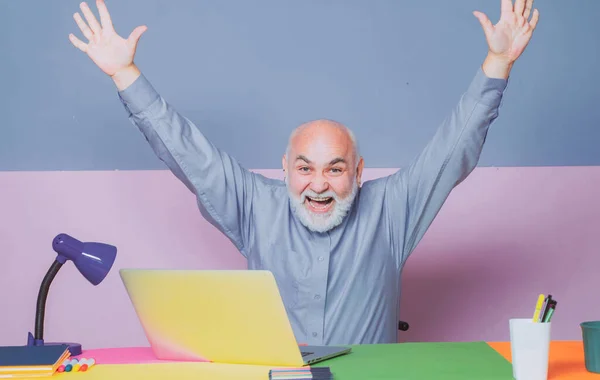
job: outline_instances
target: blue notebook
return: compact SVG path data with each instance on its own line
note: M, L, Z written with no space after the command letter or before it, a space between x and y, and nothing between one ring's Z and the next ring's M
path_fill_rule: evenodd
M0 376L9 374L13 375L34 374L38 376L45 374L52 375L64 360L71 356L67 344L59 345L35 346L0 346Z

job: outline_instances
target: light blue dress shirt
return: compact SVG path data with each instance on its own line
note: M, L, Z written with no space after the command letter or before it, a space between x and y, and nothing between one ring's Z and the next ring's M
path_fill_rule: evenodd
M326 233L310 232L292 213L285 183L247 170L229 155L212 144L194 124L163 99L143 74L119 95L131 120L141 131L156 154L168 167L195 195L201 214L231 240L248 261L248 268L270 270L275 276L297 341L317 345L384 343L397 343L401 270L404 264L432 222L453 188L468 176L477 164L489 127L496 118L507 80L488 78L480 68L465 92L424 149L409 165L389 176L364 182L351 209L341 225Z

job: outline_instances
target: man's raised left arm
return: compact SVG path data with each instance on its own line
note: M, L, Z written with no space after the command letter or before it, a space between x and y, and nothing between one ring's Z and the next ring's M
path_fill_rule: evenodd
M533 0L516 0L514 6L511 0L501 0L501 17L499 22L494 26L482 12L473 12L481 24L489 47L488 54L481 67L456 106L438 129L429 143L410 165L389 177L386 186L386 194L387 206L392 216L392 223L398 223L397 228L404 228L401 235L405 237L398 250L398 258L399 264L407 259L426 232L454 187L463 181L476 167L490 126L497 117L501 99L514 63L525 49L537 24L539 14L537 10L532 10ZM398 214L397 209L405 210L405 214Z

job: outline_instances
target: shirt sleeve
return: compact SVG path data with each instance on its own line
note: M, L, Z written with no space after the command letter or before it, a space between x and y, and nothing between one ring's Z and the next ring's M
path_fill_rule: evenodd
M157 156L186 187L195 194L202 215L229 238L243 255L247 257L246 245L249 235L249 226L252 210L252 198L255 192L256 179L255 174L244 168L233 158L215 147L191 121L181 115L158 94L146 77L142 74L126 89L118 93L132 123L139 128Z
M399 265L407 259L420 241L438 213L451 191L467 177L476 166L485 141L489 126L496 119L507 80L487 77L480 67L471 83L455 107L445 119L423 151L406 167L391 175L386 182L386 202L393 229L402 228L396 233L403 237L396 252L400 253Z

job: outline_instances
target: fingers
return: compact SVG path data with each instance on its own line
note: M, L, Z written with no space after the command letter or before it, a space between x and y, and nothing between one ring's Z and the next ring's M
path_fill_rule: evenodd
M93 33L88 26L83 20L80 14L76 12L73 16L73 17L76 23L83 34L88 40L88 41L92 41L93 37Z
M516 0L514 7L514 13L518 16L522 16L523 14L525 4L525 0Z
M147 26L137 26L131 33L128 38L128 42L133 49L135 50L135 49L140 38L143 33L147 30Z
M508 12L512 13L513 11L513 7L512 0L501 0L501 12L503 13Z
M486 36L486 37L490 36L493 32L493 28L494 28L492 23L487 16L483 13L478 11L474 11L473 13L474 15L479 21L481 25Z
M101 34L101 27L96 18L90 9L88 5L84 2L83 1L80 5L81 10L83 13L86 19L89 26L94 34L99 35Z
M539 11L536 9L534 9L532 17L530 22L529 23L532 31L533 30L534 30L538 22L539 18Z
M84 43L80 40L74 35L73 34L69 34L69 39L74 46L83 52L87 52L87 44Z
M99 12L100 18L101 23L103 28L107 29L114 30L114 29L111 18L104 0L96 0L96 4Z
M524 20L528 20L531 13L531 10L533 6L533 0L527 0L525 5L525 9L523 15L523 17L526 19Z

